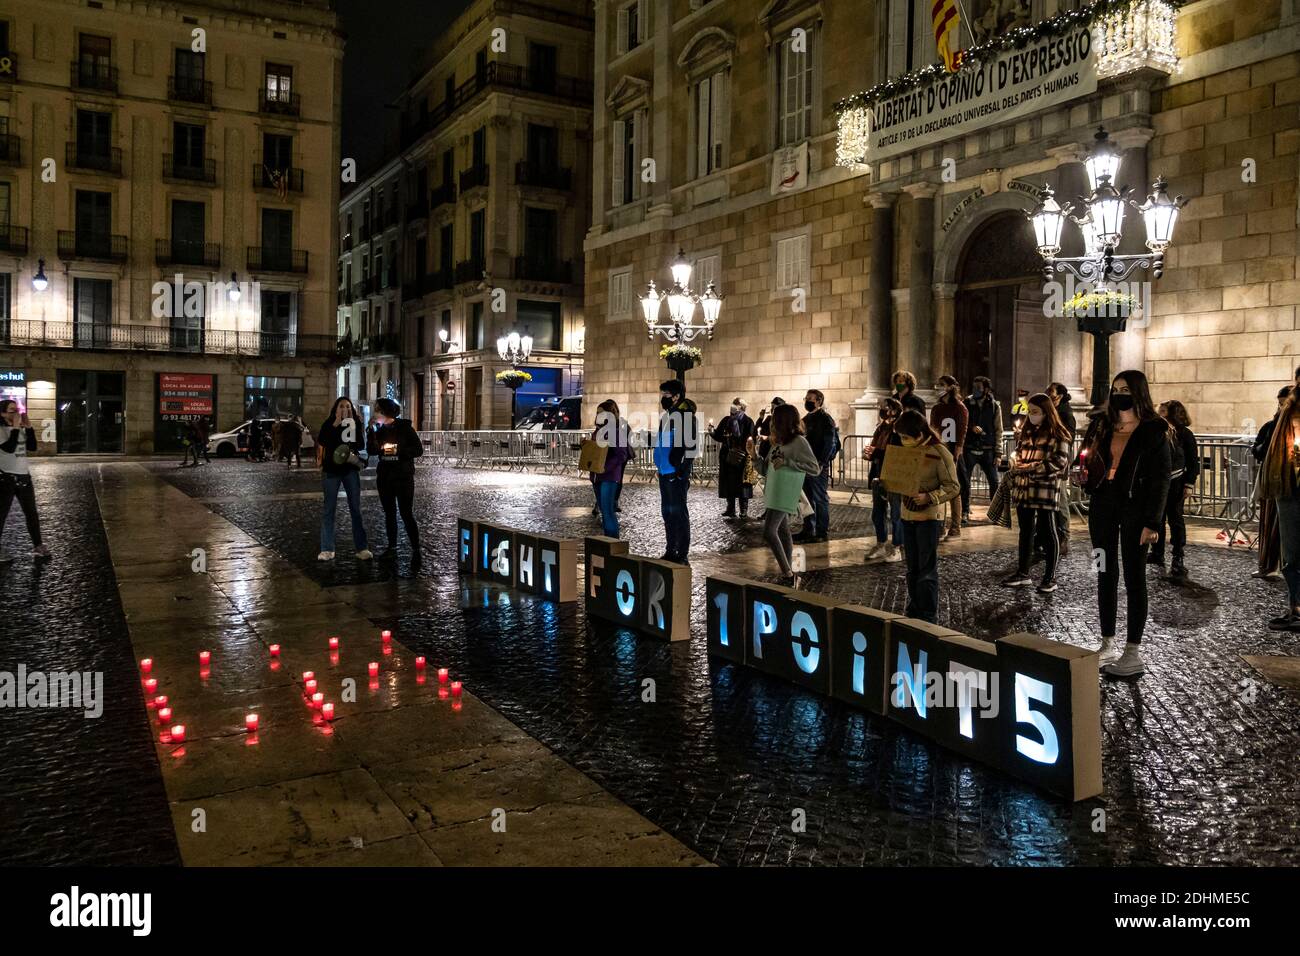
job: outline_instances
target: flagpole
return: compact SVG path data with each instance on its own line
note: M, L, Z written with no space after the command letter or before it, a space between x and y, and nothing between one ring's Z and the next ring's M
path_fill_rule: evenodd
M960 26L964 23L971 40L972 45L976 44L976 39L971 22L965 9L962 0L955 0L959 11L959 36L960 34Z

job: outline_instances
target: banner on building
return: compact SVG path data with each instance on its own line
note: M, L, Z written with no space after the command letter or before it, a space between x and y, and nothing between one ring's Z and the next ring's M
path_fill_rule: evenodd
M19 412L26 413L27 407L26 371L16 369L0 369L0 401L12 400L18 404Z
M771 185L771 192L774 196L803 190L808 185L808 144L806 140L800 145L778 148L773 155Z
M155 427L155 451L179 450L182 446L184 426L201 419L206 421L210 431L216 431L216 379L214 375L179 373L157 373L157 407Z
M869 163L959 137L969 132L1028 115L1095 92L1097 85L1097 69L1090 27L1085 24L1065 33L1001 53L998 57L965 65L958 73L941 75L932 81L871 104L866 150L860 161Z

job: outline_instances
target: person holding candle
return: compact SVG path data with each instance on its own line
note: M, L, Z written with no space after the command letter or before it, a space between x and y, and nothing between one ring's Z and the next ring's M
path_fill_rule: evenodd
M794 541L789 528L789 517L796 513L806 477L820 474L822 465L804 435L804 424L796 408L789 404L783 404L773 409L770 448L767 457L756 460L756 468L765 478L764 494L765 514L764 534L777 561L787 586L797 589L801 583L800 575L793 570ZM752 434L747 441L747 454L752 458L757 458Z
M868 480L872 491L872 504L871 513L877 544L863 556L865 562L880 560L895 562L902 560L901 496L889 493L879 481L886 451L889 445L900 445L901 441L894 432L896 422L903 409L899 401L891 397L882 398L879 408L879 422L868 445L863 448L862 457L869 462Z
M1257 477L1255 493L1259 508L1258 569L1251 573L1253 577L1275 580L1281 579L1281 548L1275 501L1259 495L1259 481ZM1279 415L1292 391L1292 386L1284 386L1277 394L1277 410L1273 418L1260 428L1251 448L1251 453L1256 462L1262 464L1267 454Z
M396 558L398 540L397 517L399 511L412 551L412 561L418 565L421 561L419 530L413 511L415 487L415 459L423 456L423 443L410 420L401 417L401 406L393 399L383 398L377 402L367 439L367 446L370 456L377 459L377 489L385 515L387 547L380 557Z
M755 432L755 422L747 415L747 404L741 397L735 397L730 407L729 414L712 430L712 438L719 443L718 482L718 496L728 502L723 514L724 518L737 518L736 506L739 501L739 518L747 519L749 502L753 495L753 485L746 477L752 472L750 467L753 457L747 449Z
M895 429L903 447L923 449L914 490L902 489L902 523L908 599L905 611L906 615L933 623L937 621L939 596L938 543L943 532L943 504L961 496L955 463L945 444L920 411L908 408L899 416Z
M1026 421L1018 433L1013 466L1010 474L1012 499L1016 507L1019 526L1018 570L1002 582L1003 586L1022 587L1033 584L1029 575L1032 548L1035 535L1046 560L1044 575L1037 589L1041 594L1056 591L1055 575L1060 556L1060 543L1055 520L1061 483L1069 467L1071 444L1071 434L1058 416L1055 405L1046 393L1037 393L1027 400L1029 410Z
M346 495L350 512L353 538L358 560L370 560L373 556L367 545L367 538L360 506L360 472L367 464L360 456L365 450L364 429L359 415L347 397L341 397L336 400L329 416L318 431L318 460L321 464L324 501L321 525L321 549L317 560L330 562L335 556L335 521L338 494L341 486Z
M17 499L25 518L28 532L33 544L33 557L38 561L50 559L51 553L43 541L27 455L37 449L36 434L24 410L20 412L17 402L11 399L0 400L0 534L2 534L12 502ZM0 564L9 560L0 555Z
M960 384L953 375L942 375L934 386L938 396L930 411L930 425L941 437L954 460L961 489L960 499L950 503L947 538L960 538L963 517L961 501L969 501L970 493L969 480L965 465L965 448L969 427L969 411L961 396Z

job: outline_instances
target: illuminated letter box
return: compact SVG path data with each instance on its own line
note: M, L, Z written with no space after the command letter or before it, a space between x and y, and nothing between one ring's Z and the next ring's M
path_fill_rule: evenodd
M514 534L511 530L488 525L478 524L478 535L480 546L483 550L479 557L479 576L497 583L512 587L514 583Z
M578 543L577 539L558 539L539 536L535 540L536 545L534 587L533 592L547 599L560 602L577 601L577 563Z
M652 559L638 558L641 568L641 611L639 628L648 635L672 641L690 639L689 625L691 594L691 569L684 565ZM615 599L617 603L618 595L616 586Z
M541 594L540 582L539 539L533 535L516 531L514 535L514 587L518 590L531 594Z
M1004 766L1015 775L1077 802L1102 793L1098 663L1097 652L1030 634L1016 634L999 639L1001 725L1010 729L1003 736Z
M961 635L951 629L919 620L902 617L890 622L885 662L887 693L887 715L909 727L933 738L937 736L936 728L944 719L942 704L947 668L947 649L940 638Z
M788 638L783 638L781 632L781 606L786 596L795 593L792 589L777 585L761 584L752 582L746 586L745 613L747 644L745 654L746 661L751 667L780 676L788 675L786 663L790 655Z
M460 574L476 574L478 556L478 541L475 522L460 518L457 527L457 566Z
M745 616L747 580L727 575L711 575L706 582L706 641L708 653L740 664L746 663L746 641Z
M887 687L885 655L888 647L890 621L901 619L899 615L861 606L847 605L835 608L832 615L835 640L832 645L831 695L850 704L880 715L885 714Z
M613 583L608 571L609 559L615 555L627 555L629 546L627 541L599 536L591 536L584 539L585 566L585 585L584 592L587 617L611 619L614 612L612 603Z
M642 594L640 558L626 555L609 555L606 564L604 587L607 591L606 601L598 606L598 610L608 619L621 625L635 629L639 627L642 617L641 598Z
M810 592L796 591L786 595L781 607L781 632L785 640L785 654L774 657L771 662L780 664L784 670L783 676L795 684L825 695L831 693L832 647L835 639L833 635L833 611L838 602L830 597Z
M958 634L940 637L944 683L943 712L940 719L931 721L929 732L945 746L989 764L1000 765L999 755L1004 741L1006 722L1001 709L998 644Z

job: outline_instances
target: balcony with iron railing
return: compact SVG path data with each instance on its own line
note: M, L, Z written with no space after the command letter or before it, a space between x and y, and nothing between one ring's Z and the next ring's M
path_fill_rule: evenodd
M401 343L399 334L394 332L388 332L361 338L358 342L353 354L366 356L387 355L395 355L400 353Z
M435 211L441 207L455 202L457 194L456 186L454 182L447 182L430 191L430 209Z
M561 191L572 191L572 169L545 163L533 163L526 161L519 161L516 166L516 184L531 187Z
M216 179L216 168L215 161L211 159L200 160L196 162L185 157L172 154L162 154L162 175L164 179L215 185Z
M157 265L163 267L182 265L200 266L215 270L219 268L221 249L220 244L172 238L174 239L156 239L155 261Z
M122 176L122 150L118 148L92 148L76 141L71 141L66 144L66 165L68 169L80 171L96 172L114 176Z
M171 101L211 106L213 85L211 81L190 77L169 76L168 83L168 97Z
M486 268L486 260L482 258L474 258L456 263L454 271L454 279L455 283L475 282L483 279Z
M128 236L79 231L61 230L57 234L57 250L59 258L65 260L89 260L115 262L119 263L127 261L129 250Z
M175 328L163 325L120 325L109 323L69 322L50 322L37 320L9 319L0 327L0 343L17 348L70 349L101 351L125 351L261 357L334 358L338 353L338 339L332 335L267 332L242 332L201 328Z
M300 193L304 192L304 172L302 168L294 167L274 168L260 162L255 162L252 167L253 185L255 189L273 191L286 194L290 192Z
M561 261L552 256L538 255L527 255L514 258L514 277L518 279L568 284L573 281L573 263L569 261Z
M305 274L308 270L308 251L281 247L247 246L246 266L248 271L260 273L271 272Z
M17 134L3 133L0 137L0 165L21 166L21 142Z
M28 228L5 224L0 226L0 252L16 255L25 255L28 250L28 239L29 233Z
M490 179L490 166L486 164L472 166L461 172L459 178L459 189L462 194L474 189L488 187Z
M118 69L108 63L93 59L87 58L71 61L70 82L73 88L85 90L113 93L118 92Z
M259 111L264 114L294 117L299 117L301 110L301 98L299 93L273 93L263 88L259 92Z

